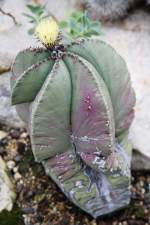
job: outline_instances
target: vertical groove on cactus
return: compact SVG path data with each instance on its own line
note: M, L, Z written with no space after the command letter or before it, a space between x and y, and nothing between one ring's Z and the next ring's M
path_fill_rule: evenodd
M68 73L70 80L71 89L70 90L71 94L70 103L70 115L69 119L70 129L70 136L72 133L72 112L73 98L73 79L72 78L70 69L67 64L65 60L63 60L64 65L65 65L68 72Z
M113 121L113 112L111 103L109 95L106 87L103 81L99 76L97 72L92 65L87 62L87 61L76 55L68 53L68 56L65 57L65 62L70 72L72 78L73 84L72 91L73 89L72 102L72 122L71 120L72 128L72 140L75 144L77 152L86 163L93 167L96 167L98 163L96 160L97 156L107 156L114 151L115 129Z

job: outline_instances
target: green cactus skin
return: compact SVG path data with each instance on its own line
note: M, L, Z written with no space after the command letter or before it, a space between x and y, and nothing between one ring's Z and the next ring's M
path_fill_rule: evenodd
M112 47L103 42L98 39L91 38L79 40L75 42L69 42L65 45L66 51L62 58L51 60L51 51L47 49L28 49L19 53L16 58L12 68L11 86L12 90L12 104L15 105L20 116L27 124L31 139L32 147L35 159L43 164L46 172L57 184L68 198L75 204L95 218L123 207L129 204L130 198L130 171L131 151L132 147L128 138L128 131L134 115L133 109L135 102L135 96L132 88L129 74L125 62L116 52Z

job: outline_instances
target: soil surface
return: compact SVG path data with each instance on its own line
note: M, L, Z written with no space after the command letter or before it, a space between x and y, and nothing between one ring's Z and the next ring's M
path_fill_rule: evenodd
M126 208L104 217L99 218L95 220L87 214L72 204L64 195L50 178L46 176L44 170L41 165L35 162L32 154L29 136L28 135L25 129L15 129L0 125L0 130L4 136L0 140L0 154L6 162L13 179L16 186L17 196L16 202L14 208L11 213L5 212L0 213L0 225L72 225L150 225L150 172L138 171L140 172L132 172L132 185L131 189L132 193L132 197L130 205Z

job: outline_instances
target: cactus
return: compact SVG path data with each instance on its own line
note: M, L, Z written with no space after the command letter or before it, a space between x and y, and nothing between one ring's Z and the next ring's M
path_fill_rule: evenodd
M131 145L128 139L128 131L134 115L133 108L135 101L134 91L131 86L130 77L126 65L124 61L113 48L97 38L88 38L73 40L59 33L55 23L47 22L51 18L47 18L41 21L36 30L36 34L43 44L44 48L29 48L19 53L16 58L12 68L11 86L12 90L12 104L15 105L21 118L26 122L30 134L32 147L35 160L42 163L47 174L51 177L70 200L75 204L95 218L126 206L130 200L130 171Z

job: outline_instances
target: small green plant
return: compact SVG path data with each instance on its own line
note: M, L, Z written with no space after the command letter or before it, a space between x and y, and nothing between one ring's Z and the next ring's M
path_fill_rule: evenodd
M85 37L89 37L93 35L102 35L101 27L101 23L98 21L94 21L88 18L87 12L85 10L84 12L80 11L75 11L77 12L73 12L67 20L64 20L59 23L59 27L63 30L65 30L72 38ZM38 4L27 4L26 6L30 12L30 14L26 13L23 14L29 19L29 22L33 24L32 28L28 30L29 35L33 35L35 31L35 28L41 19L50 14L46 11L46 7Z
M75 11L77 12L73 12L68 20L65 20L60 22L60 26L61 28L66 30L73 38L84 37L89 37L93 35L100 35L102 34L101 27L101 23L98 21L94 21L88 18L87 13L86 11L82 12L83 11Z
M48 13L46 11L45 5L41 5L37 4L33 3L35 4L27 4L26 6L30 12L28 15L28 13L24 13L24 17L25 15L29 20L30 24L31 22L32 24L33 25L31 29L28 30L28 33L31 35L33 35L35 31L35 28L41 19L48 15Z
M5 211L1 212L0 215L0 224L3 225L11 225L9 224L16 225L23 225L24 223L23 224L22 214L18 207L17 208L16 204L11 212Z

